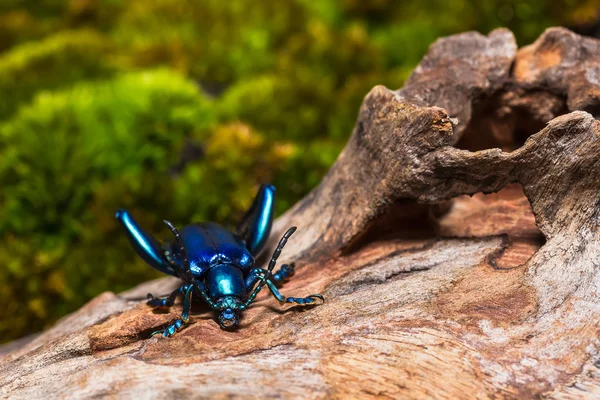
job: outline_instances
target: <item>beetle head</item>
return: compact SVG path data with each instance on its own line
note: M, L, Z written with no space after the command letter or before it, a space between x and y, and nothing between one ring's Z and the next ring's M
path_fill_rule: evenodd
M231 296L225 296L217 301L217 305L219 312L218 318L221 329L229 330L236 329L239 324L239 315L241 303L237 297Z

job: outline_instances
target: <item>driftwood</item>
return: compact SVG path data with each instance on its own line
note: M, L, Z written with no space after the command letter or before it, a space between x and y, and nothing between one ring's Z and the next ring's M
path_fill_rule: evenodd
M465 33L436 41L406 84L397 92L378 85L365 97L351 140L320 185L275 223L271 246L289 225L300 227L280 258L282 262L296 260L298 273L282 290L290 296L324 293L326 304L310 309L283 309L265 292L245 314L239 332L223 332L213 320L213 313L200 305L194 309L191 325L170 339L147 338L149 333L174 319L180 310L177 306L169 313L155 313L142 302L147 292L166 293L178 283L168 278L146 283L123 294L104 293L30 342L13 345L0 361L0 395L18 398L115 396L124 397L243 397L342 398L347 396L413 398L599 398L600 386L600 121L600 42L559 28L548 29L534 44L518 50L512 33L501 28L487 35Z

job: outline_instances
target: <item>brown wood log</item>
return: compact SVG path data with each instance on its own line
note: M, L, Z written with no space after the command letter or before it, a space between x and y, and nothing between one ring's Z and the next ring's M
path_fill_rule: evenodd
M363 102L353 134L341 155L320 185L276 222L270 245L292 224L299 227L281 256L281 262L296 261L298 274L281 290L292 297L322 292L327 303L311 309L283 309L265 292L244 315L240 331L222 332L208 308L199 305L193 309L192 324L170 339L146 337L178 316L180 306L161 314L144 305L145 293L165 294L178 284L171 278L145 283L123 294L104 293L33 340L6 348L0 362L0 396L19 398L117 396L122 397L449 398L599 398L600 387L600 121L600 42L552 27L533 44L518 50L511 32L499 28L488 35L465 33L436 41L403 88L395 91L379 86L372 89Z

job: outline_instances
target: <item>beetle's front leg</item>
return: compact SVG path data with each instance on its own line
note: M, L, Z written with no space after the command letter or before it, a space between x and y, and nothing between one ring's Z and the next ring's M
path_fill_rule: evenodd
M180 317L170 324L164 329L153 332L150 337L155 336L153 335L161 334L165 337L170 337L183 328L183 326L189 322L189 315L191 307L193 291L194 291L194 285L190 284L191 285L186 285L187 289L185 291L184 296L183 309Z
M267 278L266 283L271 293L281 304L290 303L304 306L313 305L317 305L317 299L324 303L323 295L318 294L313 294L303 298L287 297L281 294L277 288L275 283L271 280Z
M147 294L148 300L146 304L155 307L164 308L173 306L176 299L179 295L184 295L188 289L190 285L185 285L173 291L168 297L162 298L156 298L150 293Z
M269 277L264 280L271 293L279 302L283 304L287 303L291 303L299 305L315 305L317 300L317 299L324 302L323 296L319 294L314 294L303 298L287 297L281 294L277 288L277 281ZM257 268L250 273L248 277L254 279L254 283L248 288L251 288L257 281L261 280L267 271ZM286 266L285 264L280 271L276 272L273 276L274 276L281 272ZM293 275L293 263L291 271Z
M291 262L293 263L287 264L283 264L281 268L272 275L271 280L279 287L285 282L291 278L295 273L295 263ZM248 275L246 279L246 286L248 290L251 290L254 286L262 277L266 271L266 270L259 268L254 268Z

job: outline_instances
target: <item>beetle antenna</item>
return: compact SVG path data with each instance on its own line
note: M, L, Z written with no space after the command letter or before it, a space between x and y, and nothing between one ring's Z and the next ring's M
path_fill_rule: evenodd
M182 238L178 230L172 223L167 220L162 220L170 229L174 235L180 251L183 256L183 264L186 273L190 271L190 267L186 248Z
M287 243L288 240L291 236L297 229L295 226L288 229L280 240L280 241L272 256L268 266L268 272L272 272L280 255L282 250ZM262 281L264 286L265 278Z
M268 276L270 276L273 270L280 255L282 250L293 233L296 231L297 227L292 227L288 229L280 240L278 245L274 251L268 266L267 272L263 275L261 280L247 300L242 306L242 309L245 309L254 299L258 293L266 283Z

